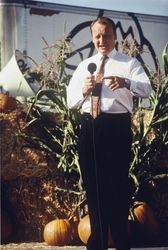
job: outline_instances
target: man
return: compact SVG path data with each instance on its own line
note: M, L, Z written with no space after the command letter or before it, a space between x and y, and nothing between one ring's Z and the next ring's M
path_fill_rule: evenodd
M67 100L70 108L82 108L82 123L79 141L79 158L81 170L87 198L91 227L91 234L87 243L87 250L104 250L108 249L108 230L110 229L111 235L116 248L122 250L130 249L127 233L127 229L129 205L128 174L130 159L132 138L131 123L131 115L133 108L133 95L144 98L147 98L151 92L151 86L147 76L139 62L135 59L116 51L115 46L115 42L117 38L114 23L110 18L100 17L91 23L91 28L92 40L98 53L80 63L73 75L67 90ZM93 93L99 84L101 87L100 93L94 95L99 96L100 110L99 115L93 116ZM104 63L104 75L97 80L97 75L102 59L102 55L106 57Z

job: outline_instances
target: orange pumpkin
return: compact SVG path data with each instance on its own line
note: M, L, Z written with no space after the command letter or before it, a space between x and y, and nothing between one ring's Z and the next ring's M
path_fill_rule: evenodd
M0 111L6 113L10 112L16 109L17 107L17 103L16 99L12 97L7 94L0 93Z
M57 246L62 246L69 245L71 241L71 226L70 222L66 219L56 219L46 224L43 234L44 240L48 245Z
M138 202L134 203L130 210L130 214L132 215L132 219L135 220L137 220L144 228L144 229L150 233L155 234L155 235L159 234L160 230L160 226L155 216L153 211L149 205L145 202Z
M87 215L83 217L80 221L78 225L78 233L79 237L84 244L87 244L87 242L91 233L90 222L89 215ZM110 247L114 247L114 244L111 236L110 229L109 231L108 246Z

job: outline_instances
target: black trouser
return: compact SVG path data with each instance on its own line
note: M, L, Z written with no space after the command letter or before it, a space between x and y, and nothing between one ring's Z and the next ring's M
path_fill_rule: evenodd
M110 228L112 237L116 247L123 249L127 249L128 242L127 231L127 225L129 205L128 174L132 139L131 122L130 114L105 114L103 113L94 120L89 114L84 114L82 117L82 124L79 145L79 154L80 164L84 185L86 193L91 224L91 235L86 246L88 250L104 250L108 248L108 228Z

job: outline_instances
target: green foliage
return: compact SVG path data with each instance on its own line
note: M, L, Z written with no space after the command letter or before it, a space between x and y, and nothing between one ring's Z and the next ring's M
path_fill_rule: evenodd
M132 160L130 168L130 176L133 179L135 187L134 200L139 190L145 183L155 179L168 177L168 169L165 162L162 167L158 165L161 164L161 159L167 151L168 143L168 102L167 104L168 96L168 60L167 56L168 50L168 43L163 52L163 57L164 72L161 71L161 67L159 67L158 72L156 72L148 68L149 76L153 87L153 91L149 99L150 103L149 107L145 109L143 106L142 100L140 100L134 114L134 120L135 124L134 131L134 140L132 146Z
M80 125L80 114L75 110L70 110L66 103L66 88L71 76L65 73L65 62L68 51L69 53L70 46L68 42L63 39L58 41L51 47L45 42L46 46L44 55L45 57L44 63L34 70L34 74L40 75L42 85L41 89L34 98L30 100L29 110L26 115L26 122L25 131L29 131L29 134L23 133L19 136L23 136L32 147L45 151L48 161L49 175L52 179L56 175L61 172L63 177L67 178L73 175L76 182L75 188L75 192L83 193L81 175L78 160L77 146L78 142L78 136Z

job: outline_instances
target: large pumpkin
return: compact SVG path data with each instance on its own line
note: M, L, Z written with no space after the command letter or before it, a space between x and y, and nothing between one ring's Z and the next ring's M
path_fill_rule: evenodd
M155 216L153 211L149 205L145 202L138 202L134 203L130 210L130 214L133 220L137 220L143 227L144 229L150 233L155 234L155 235L159 234L160 230L160 226Z
M12 111L16 109L17 107L17 103L16 99L12 97L7 94L0 93L0 112L7 113Z
M70 222L66 219L56 219L46 224L43 234L44 240L48 245L57 246L62 246L69 245L71 241L71 226Z
M90 222L89 215L87 215L83 217L80 221L78 225L78 233L79 237L84 244L87 244L87 242L91 233ZM108 246L110 247L114 247L114 244L111 236L110 229L109 231L108 242Z

